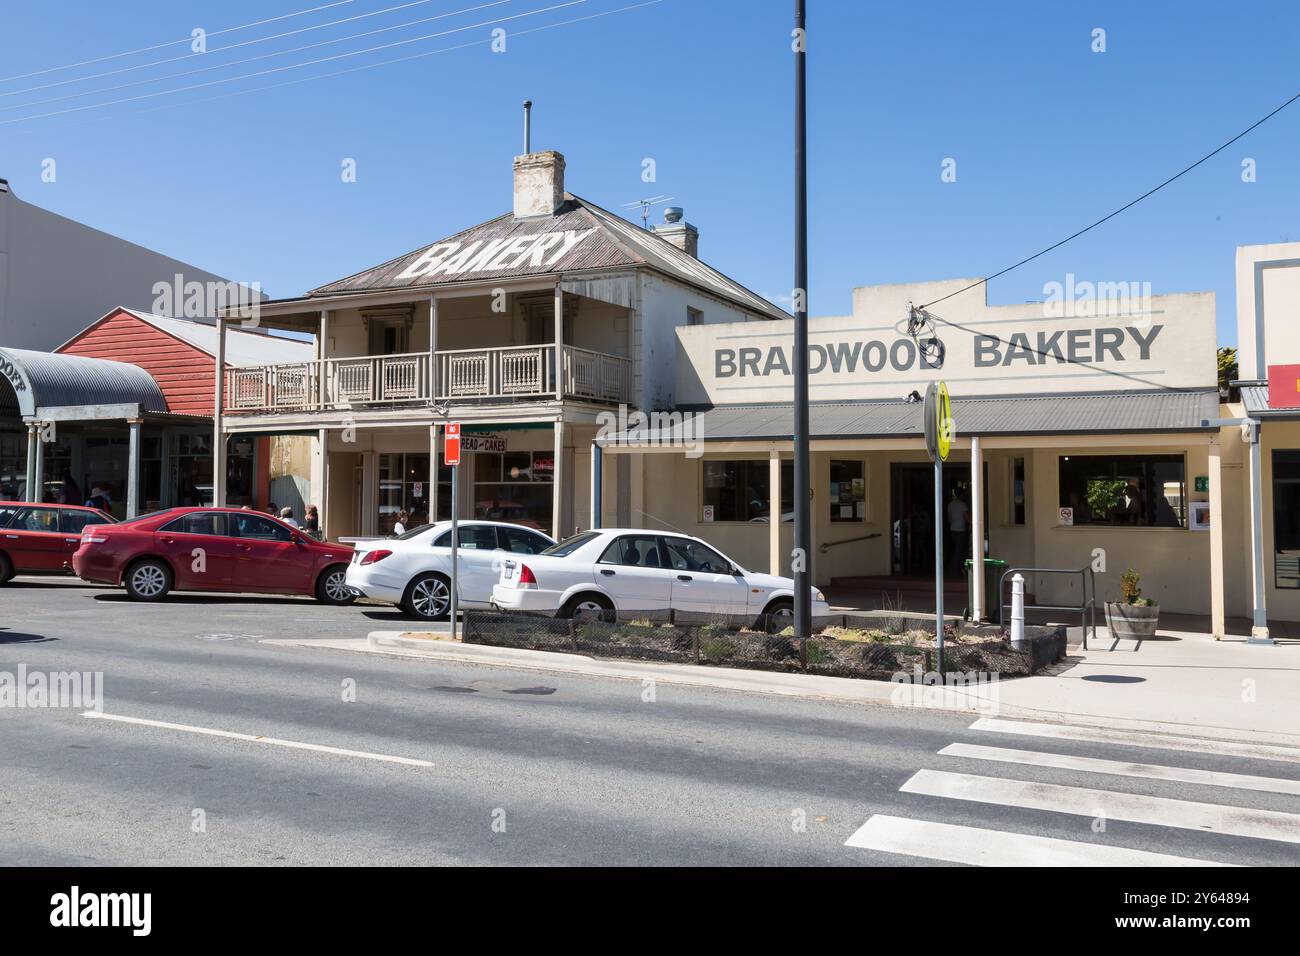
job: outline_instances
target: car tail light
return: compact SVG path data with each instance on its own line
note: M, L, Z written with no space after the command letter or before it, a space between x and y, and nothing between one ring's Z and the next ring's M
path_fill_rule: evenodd
M359 562L360 565L370 565L381 561L393 553L391 550L381 549L377 549L365 553Z
M520 586L532 585L536 586L538 582L532 570L525 564L521 564L518 582Z

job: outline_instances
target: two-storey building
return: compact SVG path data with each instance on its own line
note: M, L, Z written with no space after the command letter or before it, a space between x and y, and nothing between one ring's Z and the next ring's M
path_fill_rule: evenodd
M451 420L462 423L464 459L459 477L459 515L517 520L562 535L590 525L592 443L605 415L623 406L656 410L674 406L677 329L684 326L787 318L779 308L697 259L698 232L674 209L651 231L565 191L563 155L549 150L515 157L513 209L508 213L300 296L260 303L261 326L314 334L316 347L311 361L225 370L216 423L219 451L237 434L306 433L314 439L311 492L330 536L386 534L402 510L416 523L451 515L450 472L439 460L439 425ZM604 520L634 523L631 467L623 458L602 475ZM230 314L218 318L221 329L238 321Z

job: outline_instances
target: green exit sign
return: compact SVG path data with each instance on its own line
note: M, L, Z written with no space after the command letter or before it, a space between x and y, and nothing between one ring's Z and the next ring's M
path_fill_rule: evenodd
M1209 491L1209 480L1208 476L1201 476L1197 475L1194 480L1194 490L1199 493L1205 493Z

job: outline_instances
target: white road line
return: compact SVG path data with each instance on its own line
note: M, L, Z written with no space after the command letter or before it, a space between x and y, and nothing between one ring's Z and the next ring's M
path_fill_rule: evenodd
M1059 739L1112 743L1131 746L1294 762L1300 763L1300 749L1281 746L1212 740L1203 738L1123 731L1110 729L1015 721L998 718L979 718L967 729Z
M1243 808L1141 795L928 770L920 770L901 787L900 791L990 804L1040 810L1291 843L1300 843L1300 815L1276 811Z
M955 863L987 866L1064 866L1144 867L1149 866L1212 867L1236 865L1181 857L1102 844L1090 844L1011 832L908 819L885 815L874 815L849 838L844 845Z
M960 757L1050 768L1162 780L1239 789L1300 795L1300 780L1277 778L1121 761L958 743L954 743L938 751L938 755Z
M81 715L86 718L98 719L244 741L290 748L420 767L434 767L433 762L405 757L339 748L323 745L241 733L141 718L87 711Z

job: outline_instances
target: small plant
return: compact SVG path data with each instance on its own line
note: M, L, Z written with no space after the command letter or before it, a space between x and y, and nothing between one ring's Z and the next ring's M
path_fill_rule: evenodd
M1148 607L1158 606L1156 602L1149 598L1143 598L1140 586L1140 574L1130 567L1121 575L1120 584L1122 603L1129 605Z
M806 661L808 665L818 666L826 662L830 656L828 650L822 645L816 641L812 640L807 642L806 651Z
M721 660L731 655L733 651L732 643L724 637L715 637L700 641L700 656L708 660L713 661Z
M906 621L901 593L891 597L888 593L882 593L882 610L888 613L882 615L882 625L885 632L892 635L902 634L905 629Z

